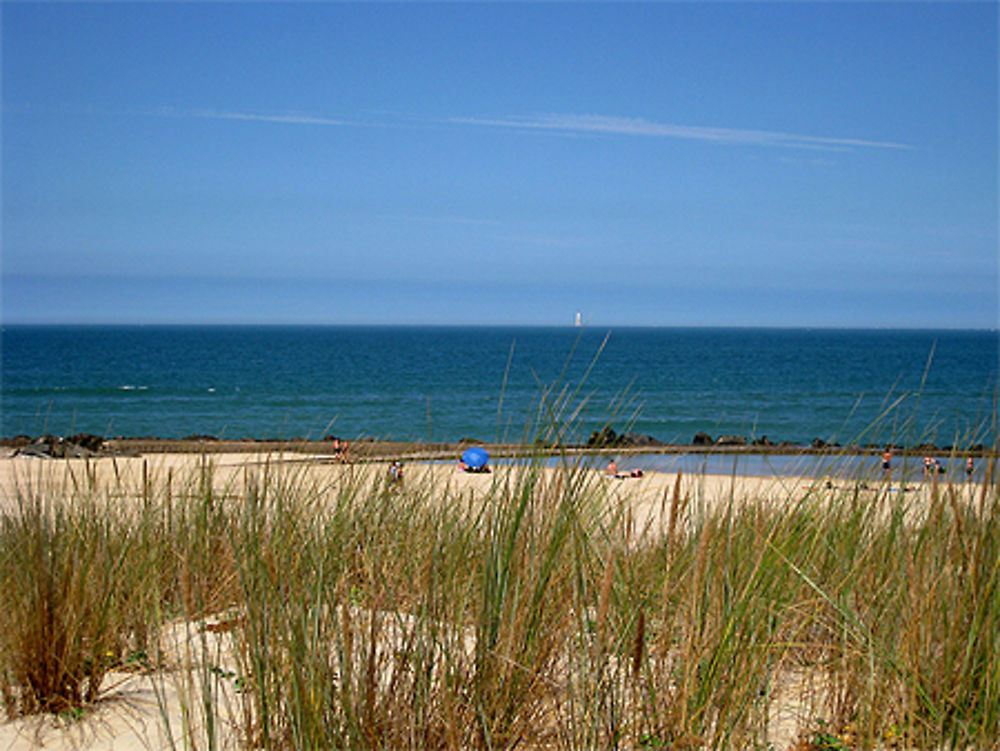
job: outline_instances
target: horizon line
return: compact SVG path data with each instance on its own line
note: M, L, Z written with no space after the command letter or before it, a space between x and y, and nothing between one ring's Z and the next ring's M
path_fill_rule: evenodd
M615 329L779 330L790 331L906 331L910 332L935 331L1000 333L1000 327L980 326L950 326L946 325L928 326L874 325L815 324L811 325L690 323L664 324L625 323L589 324L578 326L573 323L439 323L381 322L240 322L211 321L191 322L173 321L141 322L87 321L14 321L0 323L0 331L9 328L55 327L76 328L89 327L174 328L178 327L199 328L436 328L444 329L477 328L567 329L582 332L590 329L600 331Z

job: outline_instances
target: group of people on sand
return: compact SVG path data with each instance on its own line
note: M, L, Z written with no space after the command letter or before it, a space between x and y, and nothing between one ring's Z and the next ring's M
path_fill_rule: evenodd
M333 450L334 458L341 463L349 463L348 453L349 447L349 441L346 439L335 438L332 439L331 446Z
M634 469L626 471L621 471L613 457L603 471L605 476L619 479L636 478L641 478L644 474L641 469ZM403 482L403 467L400 461L393 461L389 469L389 483L391 487L401 487ZM923 458L923 468L924 476L935 475L945 471L938 459L927 456ZM478 466L470 466L460 458L457 467L458 471L472 473L491 473L488 463ZM888 447L881 456L883 473L888 476L891 472L892 460L892 450ZM965 464L965 471L967 478L971 480L975 467L973 457L968 457ZM342 452L346 462L346 441L343 441Z
M645 475L641 469L634 469L627 471L620 471L613 457L603 472L607 476L620 479L633 478L640 478ZM403 466L399 460L392 462L389 468L389 487L401 487L403 483ZM460 458L457 467L458 471L470 473L491 473L488 463L478 466L470 466Z
M924 477L933 476L947 472L936 457L924 456L922 461ZM891 448L887 448L882 455L882 470L884 474L889 475L891 471L892 459L892 452ZM966 479L971 481L975 470L975 463L973 457L966 458L965 466Z
M404 469L402 464L398 459L390 463L388 480L390 488L399 488L403 486ZM479 466L470 466L460 459L458 463L458 471L473 473L489 473L492 471L487 463Z
M639 478L643 477L643 471L640 469L635 469L628 471L620 471L614 459L612 458L605 469L605 475L619 479L634 478Z

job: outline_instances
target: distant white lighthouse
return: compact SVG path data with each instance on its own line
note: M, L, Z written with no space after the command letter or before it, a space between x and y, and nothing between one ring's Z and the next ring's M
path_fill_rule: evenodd
M582 316L579 310L575 314L575 320L574 324L577 328L582 326Z

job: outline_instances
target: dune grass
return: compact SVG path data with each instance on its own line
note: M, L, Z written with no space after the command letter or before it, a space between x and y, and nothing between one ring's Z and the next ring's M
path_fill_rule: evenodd
M782 709L793 712L800 748L990 748L1000 736L1000 501L995 472L974 486L937 483L912 496L853 487L805 492L778 502L749 497L709 505L681 481L669 488L653 521L639 529L632 511L595 473L567 460L551 469L531 459L494 474L489 491L477 496L412 471L403 488L390 485L377 465L318 470L272 457L227 480L207 458L184 478L148 468L102 481L84 464L23 479L0 523L0 690L7 715L80 712L98 697L107 674L135 664L183 675L187 707L203 721L201 746L219 747L230 731L219 722L219 701L234 705L239 742L253 748L767 748L775 739ZM177 622L204 648L187 662L166 656L162 633ZM179 746L184 728L170 729Z

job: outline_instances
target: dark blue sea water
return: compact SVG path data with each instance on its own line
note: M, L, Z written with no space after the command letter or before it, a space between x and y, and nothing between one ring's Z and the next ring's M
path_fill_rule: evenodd
M994 410L998 376L998 336L996 331L911 331L770 329L331 327L7 326L2 331L2 435L89 432L109 436L184 437L196 433L228 438L318 438L327 435L405 440L520 439L535 437L532 421L541 403L554 404L554 420L569 427L571 440L585 440L591 431L608 422L619 433L629 430L667 442L686 443L699 431L809 444L815 437L830 442L966 445L995 442Z

